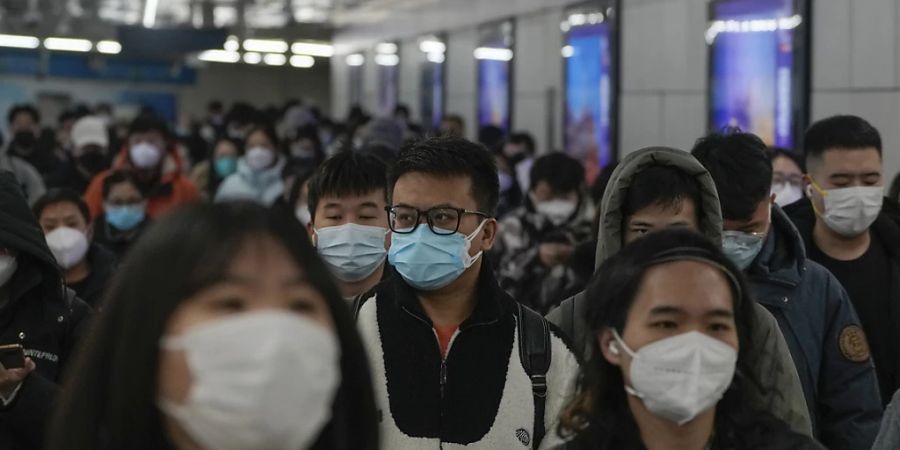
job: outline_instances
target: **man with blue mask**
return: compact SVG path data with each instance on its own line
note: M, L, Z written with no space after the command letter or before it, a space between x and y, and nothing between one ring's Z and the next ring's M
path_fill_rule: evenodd
M829 449L858 449L871 447L879 428L882 413L877 379L865 335L849 298L837 279L823 267L807 258L803 239L771 194L773 171L763 141L755 135L736 131L725 134L713 134L699 140L691 153L708 169L716 185L723 215L723 251L747 276L756 299L774 315L785 337L799 374L813 426L814 436Z
M307 225L313 244L335 278L342 296L351 299L371 290L385 275L385 261L390 240L388 223L385 209L387 205L386 178L387 166L375 157L357 152L342 152L324 162L316 171L309 182L308 204L311 221Z
M494 158L483 146L455 137L429 138L401 151L389 175L390 206L386 207L391 234L389 261L397 273L357 301L355 307L361 333L371 359L377 404L380 411L382 448L434 448L459 445L479 449L516 448L551 448L561 442L555 431L559 413L573 394L578 367L576 357L538 314L522 307L501 289L486 258L497 236L496 210L500 190ZM536 352L531 344L538 344L544 350Z

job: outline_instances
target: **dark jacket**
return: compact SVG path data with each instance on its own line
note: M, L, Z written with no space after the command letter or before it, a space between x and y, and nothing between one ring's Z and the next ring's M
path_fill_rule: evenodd
M889 310L883 312L890 317L893 324L893 338L886 342L888 355L893 355L894 370L879 364L875 361L883 404L887 403L892 393L900 389L900 206L893 200L885 199L881 213L870 229L884 245L884 249L891 262L890 289L886 294L890 300ZM813 244L813 231L816 221L816 216L811 203L807 198L785 207L785 211L798 229L807 249Z
M700 220L700 232L717 244L721 245L723 225L719 200L714 181L705 168L689 153L676 149L661 147L653 147L639 150L626 156L613 172L601 204L602 215L599 226L596 260L596 268L622 248L624 240L624 215L622 208L629 189L636 174L653 165L664 165L683 171L696 179L701 191ZM788 347L776 321L768 311L757 303L754 308L757 327L750 331L755 351L750 354L751 366L758 370L754 378L762 382L753 398L754 406L771 412L798 432L811 435L812 431L802 387ZM577 352L588 360L588 341L594 338L585 321L587 305L584 295L580 294L565 301L547 316L550 321L557 325L572 338Z
M151 220L147 218L137 226L134 230L128 231L121 231L110 225L106 220L105 214L102 214L94 220L94 235L93 242L112 252L118 261L122 261L126 255L128 250L150 224Z
M107 284L114 274L117 264L117 259L115 254L94 242L90 247L87 258L90 269L88 277L77 283L73 283L69 287L74 290L78 297L88 303L92 308L97 309L105 293Z
M575 247L592 239L591 223L583 207L579 209L567 223L559 226L552 224L548 218L536 212L529 198L525 205L514 210L501 220L498 226L498 232L492 252L492 260L499 261L496 270L500 286L516 300L543 314L583 288L586 280L581 278L569 264L561 264L551 268L544 265L540 259L539 248L542 243L566 243Z
M0 246L17 250L18 269L4 288L9 295L7 304L0 309L0 344L22 344L26 353L36 364L36 370L26 378L12 403L0 411L0 449L41 449L45 430L58 389L58 383L90 314L90 308L70 291L65 290L55 259L47 246L42 232L15 180L9 173L0 173Z
M452 444L467 445L477 449L498 449L529 448L534 426L534 403L531 383L522 366L517 345L516 302L499 288L486 260L479 276L476 308L452 338L446 358L442 358L432 322L422 308L415 291L396 274L363 297L357 320L371 363L377 405L381 419L381 448L396 450L448 447ZM561 443L555 431L558 415L574 394L578 364L574 355L554 331L551 335L551 362L547 377L545 424L548 431L540 448L548 448Z
M855 332L862 337L860 322L849 298L837 279L823 267L807 259L802 237L778 205L772 207L772 226L760 254L746 272L752 287L755 299L774 315L784 335L798 371L812 420L815 436L830 450L868 449L877 435L882 413L877 379L872 361L864 347L856 349L847 346L844 341Z

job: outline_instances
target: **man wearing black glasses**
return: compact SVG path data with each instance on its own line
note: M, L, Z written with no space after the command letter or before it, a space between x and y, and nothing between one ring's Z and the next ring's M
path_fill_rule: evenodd
M492 155L482 146L457 138L432 138L402 151L389 176L390 204L386 209L392 235L388 258L397 273L356 302L357 320L372 363L381 425L382 447L396 449L467 445L477 448L549 448L561 441L555 432L557 418L573 391L578 362L571 351L538 315L520 306L500 288L484 256L492 248L497 232L495 213L499 192L497 170Z

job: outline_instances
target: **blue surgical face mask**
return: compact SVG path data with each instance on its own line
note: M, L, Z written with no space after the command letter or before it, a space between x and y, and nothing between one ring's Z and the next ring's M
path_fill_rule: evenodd
M220 158L215 160L214 164L214 168L216 175L220 178L224 178L232 174L236 171L237 167L237 158L226 157L224 158Z
M723 234L723 250L727 257L743 271L747 269L753 262L761 251L766 237L766 234L756 233L749 233L737 231L725 231Z
M112 226L118 230L125 231L130 231L137 227L145 218L145 204L137 204L139 205L117 206L109 206L105 207L105 213L107 222Z
M386 252L384 243L385 235L389 232L386 228L348 223L340 226L327 227L316 230L314 238L317 250L320 255L335 277L344 282L355 282L363 280L371 275L383 264Z
M485 219L472 234L466 236L458 232L450 235L440 235L433 233L427 225L421 224L410 234L393 233L388 259L405 281L417 290L424 291L432 291L440 289L450 284L457 279L480 258L483 252L470 257L469 252L472 240L480 233L487 221Z

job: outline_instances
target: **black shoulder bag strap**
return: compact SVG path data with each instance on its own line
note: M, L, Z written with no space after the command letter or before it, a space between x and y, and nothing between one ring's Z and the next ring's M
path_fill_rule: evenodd
M517 323L520 357L524 370L531 380L534 400L534 414L533 449L538 448L546 433L544 420L547 389L547 381L546 376L550 366L551 358L551 348L549 327L545 319L536 312L518 303Z

